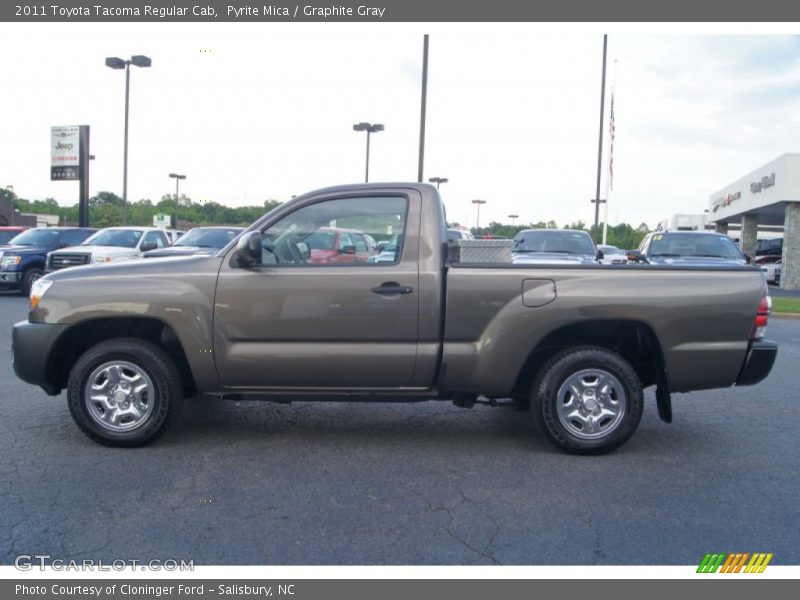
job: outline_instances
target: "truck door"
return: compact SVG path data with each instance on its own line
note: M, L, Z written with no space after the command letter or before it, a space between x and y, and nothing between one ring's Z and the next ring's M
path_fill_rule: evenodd
M421 197L414 189L388 193L366 190L357 194L352 191L310 199L278 212L262 226L262 263L246 268L236 267L231 249L221 267L215 301L214 350L219 379L227 388L396 388L408 386L414 377L418 340L419 300L418 238ZM327 233L338 229L366 233L378 240L407 240L398 244L394 260L334 261L322 263L310 261L311 245L332 237Z

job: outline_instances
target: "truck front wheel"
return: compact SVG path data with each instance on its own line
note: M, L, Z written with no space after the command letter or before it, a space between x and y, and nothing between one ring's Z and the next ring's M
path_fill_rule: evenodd
M67 387L67 398L70 411L77 425L88 437L104 445L126 447L146 445L156 439L178 418L183 397L180 374L172 359L161 348L147 341L135 338L115 338L100 343L90 348L81 356L71 370Z
M639 424L643 408L643 391L638 375L626 360L616 353L601 347L583 346L559 352L543 365L533 385L530 400L532 413L540 428L555 445L569 453L593 455L606 453L620 446L630 438Z
M35 282L43 276L43 270L37 267L31 267L25 270L20 281L20 294L24 296L29 296L32 287Z

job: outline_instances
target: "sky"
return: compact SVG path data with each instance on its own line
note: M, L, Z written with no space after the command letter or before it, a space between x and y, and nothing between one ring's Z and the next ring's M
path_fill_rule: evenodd
M0 113L0 186L13 185L17 195L30 199L52 197L65 206L78 201L78 182L50 181L50 126L88 124L91 128L91 195L106 189L122 195L124 72L104 67L104 57L144 54L152 58L152 69L131 68L128 199L132 201L175 193L170 171L188 175L180 190L195 201L210 200L234 206L280 200L325 186L361 182L364 176L365 134L352 131L354 122L384 123L385 131L371 136L370 181L415 181L417 176L423 33L431 32L424 177L448 177L441 189L449 220L474 226L477 218L472 199L482 199L481 225L519 214L519 221L593 222L596 179L603 28L525 24L244 24L91 24L1 24L3 109ZM676 213L702 213L712 193L783 153L800 151L800 37L781 35L717 35L639 33L629 27L609 34L602 196L607 196L608 108L613 88L616 128L613 189L609 192L608 222L654 225Z

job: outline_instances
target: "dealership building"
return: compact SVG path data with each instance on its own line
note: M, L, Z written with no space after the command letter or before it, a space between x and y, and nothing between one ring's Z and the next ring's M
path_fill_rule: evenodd
M739 224L742 251L755 257L759 228L783 227L783 238L781 288L800 290L800 152L781 156L711 195L707 215L708 223L714 223L718 232L728 233L730 225Z

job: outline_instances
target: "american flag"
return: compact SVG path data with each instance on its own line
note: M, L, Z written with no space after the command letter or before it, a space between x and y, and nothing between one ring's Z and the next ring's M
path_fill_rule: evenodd
M613 180L614 172L613 168L614 154L615 128L614 99L614 94L612 90L610 106L609 133L610 140L609 163L609 186L613 191Z

